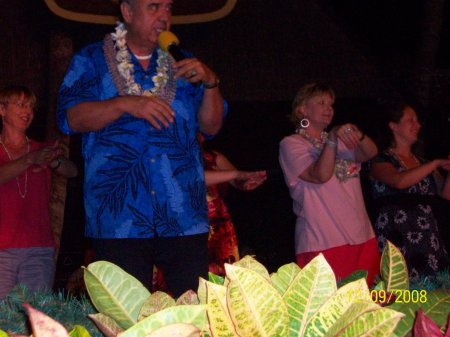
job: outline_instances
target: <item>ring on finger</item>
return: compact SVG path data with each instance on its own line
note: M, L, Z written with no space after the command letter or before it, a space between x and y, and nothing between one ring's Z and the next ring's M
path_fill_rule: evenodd
M192 69L189 74L189 77L192 77L197 75L197 73L195 69Z
M353 130L349 127L347 128L346 128L344 132L347 133L351 133Z

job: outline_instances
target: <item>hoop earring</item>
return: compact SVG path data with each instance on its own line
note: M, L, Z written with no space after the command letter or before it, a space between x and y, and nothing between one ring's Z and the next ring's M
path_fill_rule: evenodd
M306 118L302 118L300 121L300 123L301 127L306 128L308 128L310 124L309 120Z

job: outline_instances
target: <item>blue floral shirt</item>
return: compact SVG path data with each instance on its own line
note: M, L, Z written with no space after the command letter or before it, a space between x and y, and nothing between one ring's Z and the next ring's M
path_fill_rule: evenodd
M157 130L146 121L126 113L120 118L99 131L84 133L82 137L82 151L85 162L84 198L86 214L86 236L96 238L132 238L169 237L207 233L209 229L207 213L204 174L199 145L196 139L196 134L199 130L197 114L203 95L203 87L191 84L183 79L178 79L175 98L172 102L172 107L176 113L175 122L168 127ZM105 100L118 96L118 92L114 84L103 55L102 41L86 47L74 56L59 91L57 119L60 129L67 134L75 133L69 127L67 119L67 109L81 102ZM153 87L152 76L155 75L157 54L155 50L149 68L145 71L133 56L135 80L145 89Z

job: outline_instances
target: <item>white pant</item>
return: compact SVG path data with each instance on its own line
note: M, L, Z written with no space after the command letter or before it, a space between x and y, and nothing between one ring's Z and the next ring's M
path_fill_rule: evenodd
M54 280L55 268L55 262L54 255L56 250L52 247L33 247L31 248L22 248L0 249L0 300L4 298L11 290L15 286L19 284L25 285L29 291L34 291L44 288L51 289Z

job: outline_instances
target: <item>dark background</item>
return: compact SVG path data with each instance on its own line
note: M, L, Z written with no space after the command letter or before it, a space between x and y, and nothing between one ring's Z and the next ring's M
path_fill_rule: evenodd
M337 96L335 122L353 121L371 136L376 132L379 111L376 105L380 98L403 97L419 103L423 127L420 148L429 159L450 155L450 42L450 5L442 0L290 0L239 0L230 15L220 20L207 23L174 26L173 30L179 37L182 47L191 51L219 74L223 93L229 104L229 114L223 129L213 142L213 146L222 152L238 167L245 170L270 169L270 179L256 191L245 193L229 189L228 203L235 222L239 241L272 271L294 259L293 234L295 220L291 209L292 205L278 165L278 142L293 131L286 118L290 110L290 103L300 85L313 81L324 81L335 88ZM0 43L0 86L15 83L27 84L37 93L39 104L30 137L43 139L53 135L56 92L70 55L86 44L100 39L114 28L109 26L72 22L55 16L41 0L0 1ZM64 228L58 270L57 286L63 286L69 274L83 262L83 235L82 176L69 181ZM70 140L71 157L82 168L79 135Z

